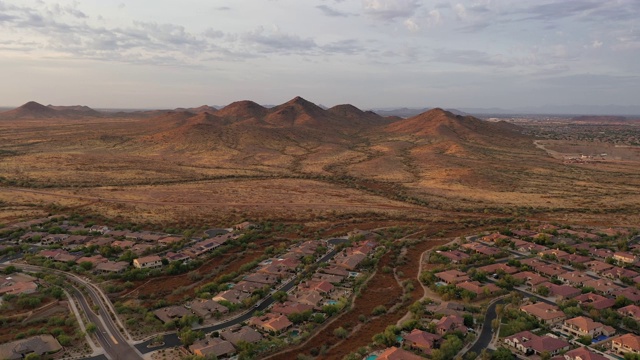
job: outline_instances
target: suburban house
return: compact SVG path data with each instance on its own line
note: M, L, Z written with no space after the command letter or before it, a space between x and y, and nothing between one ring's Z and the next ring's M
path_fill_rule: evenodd
M577 337L584 336L590 336L594 338L601 335L611 336L615 333L615 329L609 326L594 321L590 318L582 316L581 316L565 320L563 323L561 328L563 332Z
M613 255L613 259L620 263L633 264L636 260L636 256L633 254L626 252L615 252Z
M117 274L122 273L129 267L129 263L124 261L114 262L112 261L108 261L97 264L95 268L96 272L104 274Z
M640 320L640 306L633 304L621 308L616 311L623 316L628 316L636 320Z
M237 325L220 332L220 337L225 340L231 342L236 347L241 341L249 343L254 343L259 342L263 338L261 334L255 330L247 326L239 327L241 326Z
M535 289L538 285L543 283L548 282L548 279L542 276L532 272L528 271L523 271L525 272L520 272L513 275L513 278L524 281L526 285L530 287L531 289Z
M219 338L213 337L195 341L190 347L189 345L189 350L196 355L204 357L210 357L214 355L218 358L223 357L227 357L234 354L236 351L233 345L229 342L225 340Z
M288 329L294 325L290 322L287 317L283 315L271 314L267 314L260 317L253 317L248 323L253 326L266 332L280 333Z
M153 312L163 323L167 323L176 320L178 320L184 316L192 314L185 307L181 306L171 306L158 309Z
M302 313L306 311L310 311L314 309L314 305L304 304L293 301L287 301L283 303L275 303L271 309L271 312L276 314L283 315L287 316L294 313Z
M565 319L566 317L563 311L562 311L556 306L541 302L532 304L526 305L520 307L520 310L532 316L542 323L547 324L554 324L559 322Z
M636 354L640 354L640 336L633 334L626 334L612 340L612 351L619 354L630 353Z
M577 288L567 285L558 285L548 282L538 284L534 290L538 291L539 287L546 287L549 291L549 296L557 299L555 300L565 300L573 298L581 294L581 290Z
M482 284L477 281L463 281L465 282L457 283L456 287L470 292L474 294L479 298L485 296L489 296L501 290L499 287L494 284L490 283L486 284Z
M238 304L251 296L251 294L237 289L229 289L218 294L211 299L218 302L223 301L227 301L234 304Z
M414 329L408 334L403 336L404 342L406 345L413 349L419 350L423 352L428 355L431 354L432 350L438 347L442 338L441 336L423 331L418 329Z
M36 283L36 278L25 274L17 273L0 280L0 296L7 294L17 295L22 294L30 294L36 292L38 286Z
M452 250L448 251L437 251L438 254L450 260L451 263L456 264L457 264L464 260L469 258L470 256L469 255L458 250Z
M162 260L159 256L155 255L151 255L146 257L138 258L133 260L133 265L135 268L142 269L153 269L162 267Z
M435 274L435 276L443 282L450 285L454 285L462 282L470 280L469 276L465 273L461 271L453 269L455 270L449 270L441 272Z
M492 264L484 266L478 268L478 270L487 274L495 274L501 272L505 273L506 274L514 274L520 271L516 268L503 263L495 263L497 264Z
M56 353L63 349L59 342L51 335L40 335L3 344L0 344L0 359L12 360L17 359L23 359L30 354L35 354L41 356Z
M587 294L582 294L575 297L575 298L581 306L582 308L586 308L591 307L597 310L601 310L601 309L613 307L615 303L615 299L608 298L598 294L592 293L585 293Z
M191 303L191 311L197 316L203 319L209 319L217 315L224 314L228 313L228 308L224 306L213 300L206 299L208 300L199 299L201 300L196 300Z
M464 320L461 316L455 315L450 315L442 317L436 324L436 333L442 336L455 331L459 331L466 334L467 332L467 328L464 324Z
M609 360L609 358L599 354L593 352L589 350L585 347L581 347L576 349L568 351L564 355L565 360Z
M378 360L424 360L423 358L408 351L400 348L395 347L391 347L386 349L379 355L377 357Z
M548 336L538 336L528 331L524 331L505 338L504 343L510 347L528 356L531 355L540 355L544 353L547 353L553 356L558 354L562 351L568 350L571 347L569 343L560 339Z

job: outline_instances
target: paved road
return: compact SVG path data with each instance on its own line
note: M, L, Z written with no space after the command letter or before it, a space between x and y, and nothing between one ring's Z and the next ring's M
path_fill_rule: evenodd
M487 349L490 343L493 336L493 330L491 324L493 320L497 318L496 306L499 304L503 304L505 300L498 300L490 305L487 309L481 333L479 334L476 342L469 350L469 352L473 351L477 354L481 353L483 349Z
M272 305L275 301L272 294L262 300L251 310L237 317L218 324L198 329L199 330L208 333L221 330L232 326L240 324L251 319L255 311L260 311L265 310ZM142 354L144 354L161 349L171 348L172 347L182 345L176 333L171 333L163 336L164 340L164 345L159 346L149 347L150 343L154 340L149 340L135 345L136 349ZM285 284L280 290L287 292L293 288L296 284L297 278L295 277ZM337 251L334 249L325 255L317 261L319 263L328 261L336 255ZM335 245L346 242L346 239L335 238L327 241L332 245Z
M94 323L97 328L96 333L96 337L109 358L120 360L139 360L143 358L135 349L123 336L112 318L105 304L100 300L100 296L92 286L74 274L36 266L20 264L14 264L15 266L24 270L40 272L54 272L65 276L74 286L71 293L77 300L90 322ZM87 296L91 299L92 304L98 305L98 314L96 314L89 303ZM86 288L87 295L77 289L78 285Z

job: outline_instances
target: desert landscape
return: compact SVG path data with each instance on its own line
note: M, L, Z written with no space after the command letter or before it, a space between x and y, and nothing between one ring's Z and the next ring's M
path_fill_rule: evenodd
M535 121L485 121L435 108L410 118L384 117L343 104L326 110L299 97L269 109L249 101L238 101L218 110L212 107L123 113L98 112L85 107L48 107L32 102L0 114L2 222L13 221L30 212L42 211L49 206L72 209L80 207L88 211L140 220L170 222L209 219L275 218L313 221L346 215L365 219L372 212L381 217L433 218L438 217L532 216L549 219L571 218L588 222L613 215L617 223L634 224L638 211L638 150L632 140L625 144L614 141L562 138L563 126L558 124L555 139L549 136L550 123L538 129ZM583 155L601 160L568 162ZM628 122L626 131L635 129Z

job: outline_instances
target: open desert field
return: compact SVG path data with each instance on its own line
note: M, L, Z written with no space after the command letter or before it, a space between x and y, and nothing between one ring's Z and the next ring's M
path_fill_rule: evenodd
M178 111L114 114L78 118L25 116L0 119L0 221L7 222L47 212L52 205L58 210L81 209L114 217L163 222L191 221L198 218L216 221L251 218L303 219L307 221L348 216L363 218L375 214L379 218L474 218L490 216L535 216L549 219L569 217L591 219L590 214L613 218L618 222L635 222L640 209L640 155L635 147L603 142L578 142L574 139L536 139L515 125L459 116L437 109L407 119L385 118L350 107L324 110L300 97L270 110L248 102L237 102L219 111L198 113ZM606 154L605 158L586 162L566 161L581 154Z

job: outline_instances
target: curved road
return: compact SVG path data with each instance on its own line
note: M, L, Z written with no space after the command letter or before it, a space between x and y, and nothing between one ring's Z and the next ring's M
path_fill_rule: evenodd
M72 295L78 300L78 302L85 313L89 321L95 324L97 328L95 335L104 350L108 355L110 359L127 360L138 360L143 359L141 355L122 335L118 327L113 320L107 307L100 299L100 296L92 285L73 274L37 266L20 264L12 264L15 266L24 270L39 272L54 272L65 276L73 285ZM89 303L85 294L77 288L77 285L83 286L94 305L98 305L98 314L96 314Z

